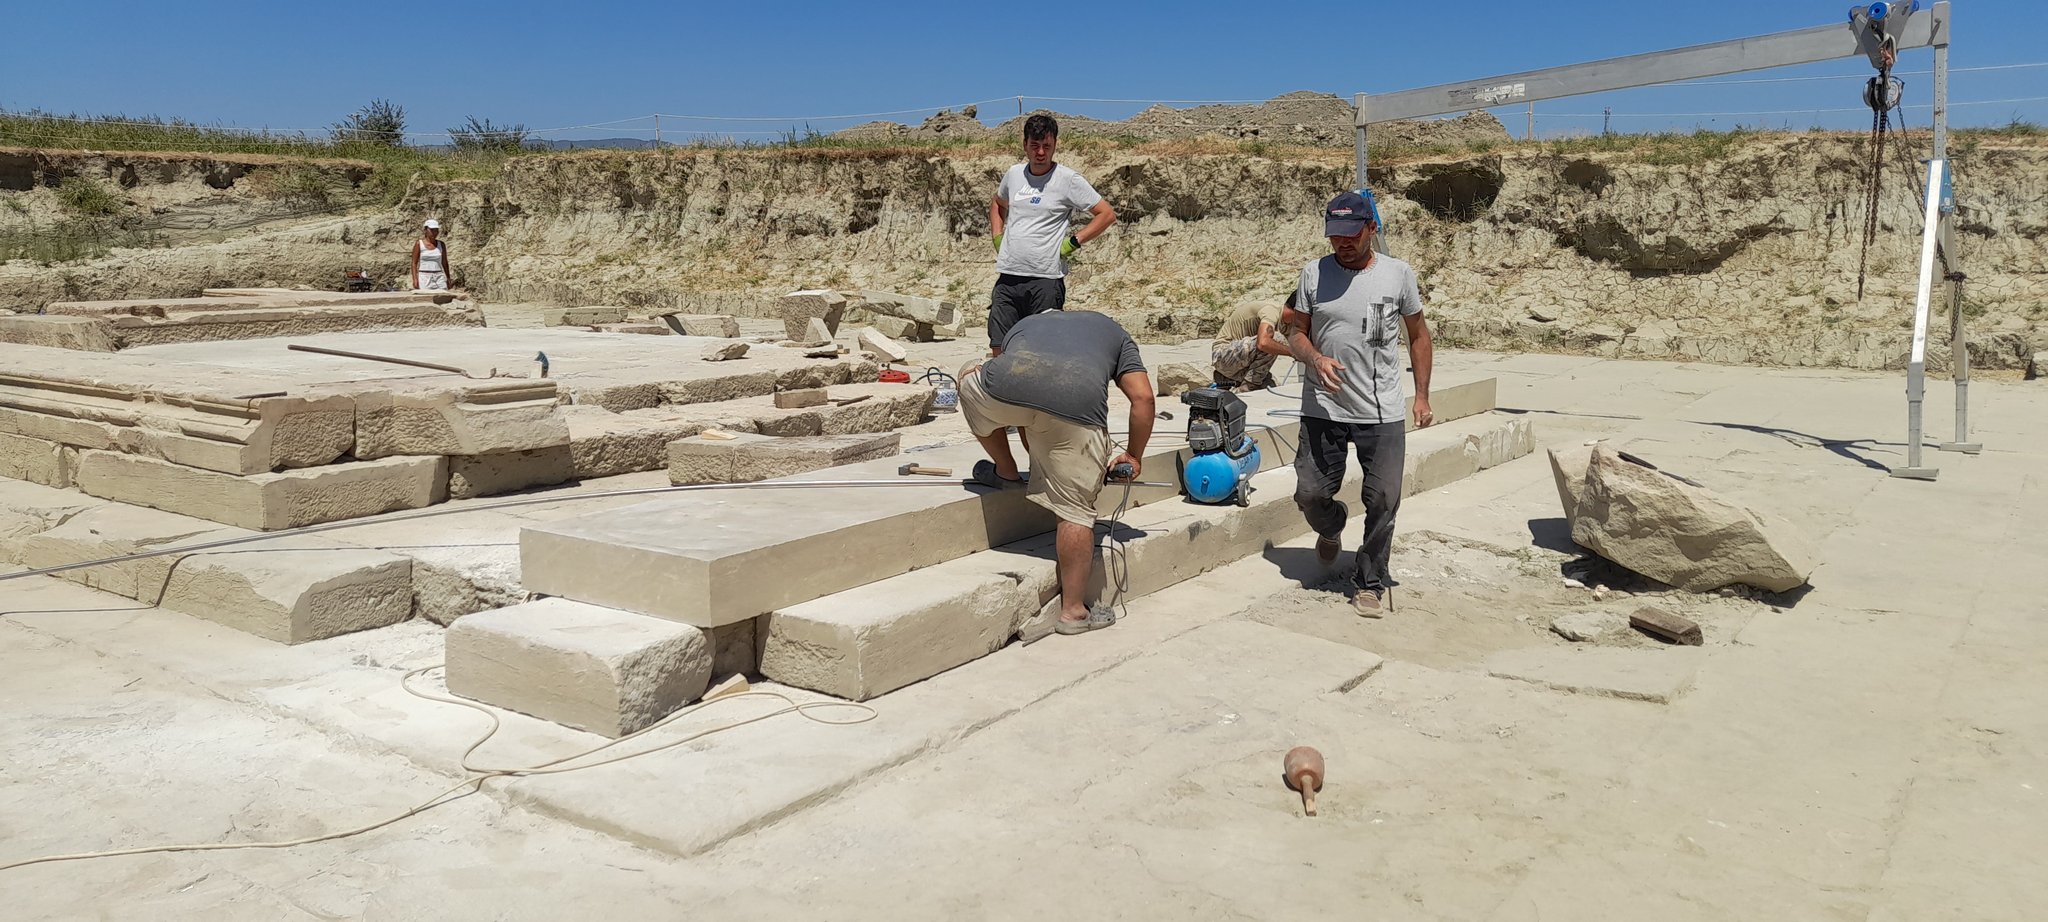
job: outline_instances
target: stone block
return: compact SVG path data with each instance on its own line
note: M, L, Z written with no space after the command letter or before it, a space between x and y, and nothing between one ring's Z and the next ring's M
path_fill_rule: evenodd
M54 488L26 481L0 479L0 563L20 563L21 539L46 531L67 521L82 511L107 505L106 501L71 490Z
M958 325L961 319L956 306L950 302L883 291L861 290L858 294L863 309L872 315L891 317L936 327L953 327Z
M1740 583L1779 593L1802 586L1816 565L1816 551L1791 524L1728 501L1709 490L1679 481L1670 475L1624 459L1605 444L1595 446L1582 495L1571 521L1573 541L1613 562L1677 588L1701 593Z
M101 503L80 508L48 528L7 541L9 559L29 569L56 566L143 552L170 546L245 535L250 533L192 517L116 503ZM166 555L68 571L57 575L66 580L154 605L160 600L179 555Z
M694 436L677 440L668 445L670 481L674 484L745 483L790 476L861 461L893 456L900 452L900 434L892 432L879 434L817 436L784 438L737 432L732 440L712 440Z
M290 540L186 556L171 572L160 605L280 643L295 644L393 624L409 619L413 609L412 560L388 553L309 540Z
M0 342L82 351L109 353L117 351L118 347L111 324L103 318L76 316L32 316L0 316Z
M92 495L255 530L268 531L428 506L446 499L447 482L446 463L441 457L399 457L264 474L237 476L107 451L80 451L75 478L79 489Z
M1158 368L1155 373L1155 383L1158 396L1176 396L1188 390L1208 386L1214 382L1213 369L1208 366L1192 363L1167 363Z
M555 598L464 616L449 629L446 640L446 677L448 688L457 695L602 735L617 737L643 729L701 696L708 687L714 659L712 646L704 631L682 624Z
M563 483L575 477L571 445L563 445L549 448L483 455L452 455L447 457L448 482L447 497L455 499L463 499L507 493L529 488Z
M72 465L75 459L75 452L58 442L0 433L0 477L25 481L56 488L70 487L72 479Z
M809 334L811 320L820 320L827 332L823 339L829 340L834 335L847 307L847 299L838 292L830 290L803 290L783 296L779 303L779 314L784 326L785 335L789 340L816 341Z
M750 349L750 345L742 340L711 345L706 347L701 354L701 358L705 361L716 362L728 361L744 357Z
M570 441L567 425L557 410L560 397L554 380L516 380L423 384L382 388L355 394L355 457L370 460L402 455L485 455L566 445Z
M727 315L705 314L680 314L675 316L685 335L693 336L723 338L739 338L742 334L737 318Z
M590 325L586 328L593 332L606 333L667 336L674 335L674 331L664 323L648 322L622 322L620 323L603 323Z
M1563 511L1563 517L1569 522L1574 515L1583 492L1586 473L1597 441L1577 446L1550 449L1548 455Z
M888 316L871 316L870 321L874 328L891 338L902 341L923 343L936 341L938 337L937 328L930 324Z
M819 406L825 404L828 400L827 392L821 388L807 388L798 390L778 391L774 396L774 406L779 409L795 409Z
M899 364L908 360L908 354L905 349L873 326L862 328L858 335L858 342L860 347L874 353L880 359Z
M1585 611L1563 615L1551 620L1550 629L1554 633L1572 642L1593 642L1628 631L1630 622L1628 616L1617 612Z
M586 306L584 307L556 308L547 310L542 313L544 325L552 327L561 326L589 326L621 323L627 320L628 312L625 307L599 306Z

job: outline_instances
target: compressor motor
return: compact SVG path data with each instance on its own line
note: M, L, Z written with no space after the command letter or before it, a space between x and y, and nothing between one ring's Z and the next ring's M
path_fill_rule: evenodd
M1177 458L1183 494L1192 502L1213 505L1234 502L1240 506L1247 506L1252 488L1249 480L1260 470L1260 454L1256 441L1245 434L1248 407L1240 398L1230 391L1215 387L1194 388L1180 395L1181 402L1189 407L1187 438L1191 456L1182 462Z

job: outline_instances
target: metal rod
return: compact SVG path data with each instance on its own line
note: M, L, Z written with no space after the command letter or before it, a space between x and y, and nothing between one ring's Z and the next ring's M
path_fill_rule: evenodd
M10 573L0 573L0 581L53 574L135 560L179 554L191 554L220 548L370 525L379 525L456 514L602 498L732 489L807 489L895 487L957 487L981 486L972 480L881 480L815 481L768 481L748 483L697 484L615 490L554 496L532 497L451 508L433 508L400 515L326 523L165 548ZM1180 489L1177 483L1134 481L1129 486Z
M1868 54L1873 48L1869 34L1850 21L1836 24L1453 83L1381 94L1373 113L1358 113L1359 122L1410 119L1787 66L1819 62ZM1892 15L1906 20L1894 27L1897 50L1945 46L1949 40L1950 2L1939 0L1929 10L1894 10Z
M1925 351L1934 276L1937 271L1937 252L1943 221L1941 210L1943 189L1947 181L1945 160L1935 159L1928 162L1928 170L1919 281L1915 303L1914 330L1909 360L1907 389L1908 407L1907 464L1905 468L1893 471L1892 477L1933 480L1938 472L1922 466L1923 436L1923 406L1925 386Z
M1357 185L1362 188L1369 186L1368 163L1368 121L1366 117L1367 101L1367 93L1358 93L1354 95L1355 122L1355 160Z
M455 373L470 377L476 377L463 369L458 367L402 358L362 353L298 344L288 344L288 350L312 353L392 364Z

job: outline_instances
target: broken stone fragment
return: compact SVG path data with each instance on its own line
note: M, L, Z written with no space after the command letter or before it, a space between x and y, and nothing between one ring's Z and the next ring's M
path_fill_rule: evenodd
M872 326L861 329L857 340L863 348L891 362L900 363L907 361L909 353L901 346Z
M747 354L750 348L748 343L740 341L734 341L711 345L705 348L701 357L706 361L718 362L742 358Z
M1706 592L1741 584L1781 593L1803 585L1815 566L1815 556L1806 539L1788 523L1722 499L1712 491L1680 481L1673 476L1621 457L1613 448L1603 444L1594 447L1581 496L1571 520L1573 541L1622 566L1685 591Z
M780 300L779 309L786 336L793 340L806 338L812 319L820 320L827 331L823 338L831 339L847 307L847 299L838 292L830 290L803 290L786 295Z
M675 316L685 335L724 338L737 338L742 334L737 318L727 315L703 315L684 314Z
M1206 387L1213 383L1214 377L1211 368L1193 363L1168 363L1158 369L1156 383L1158 396L1174 396L1194 388Z
M805 333L807 340L815 342L829 342L835 337L835 331L821 318L813 317L808 321Z
M826 390L822 388L808 388L795 390L779 391L774 396L774 404L778 409L795 409L823 405L828 399Z

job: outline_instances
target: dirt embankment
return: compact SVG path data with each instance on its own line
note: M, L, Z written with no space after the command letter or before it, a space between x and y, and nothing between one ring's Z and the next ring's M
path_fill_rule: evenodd
M1855 294L1866 163L1857 139L1831 136L1767 136L1612 144L1506 146L1488 152L1391 163L1374 171L1393 251L1419 267L1436 327L1451 344L1773 364L1890 367L1902 360L1917 272L1919 208L1905 160L1889 164L1865 297ZM0 265L0 306L31 309L47 299L190 293L205 285L332 284L342 269L364 264L396 277L418 219L437 215L447 224L457 275L488 298L744 312L781 292L803 287L881 288L953 299L972 312L983 307L994 274L986 221L990 190L1014 157L993 148L594 152L514 159L494 178L413 187L401 206L301 219L212 242L126 251L62 266ZM1205 337L1221 311L1239 299L1282 297L1302 261L1327 251L1315 214L1328 195L1352 182L1348 150L1281 149L1257 155L1230 144L1168 141L1136 146L1096 145L1061 158L1090 177L1123 218L1115 230L1082 252L1069 288L1072 306L1109 311L1146 340ZM1990 138L1957 144L1965 296L1979 362L2014 367L2048 334L2048 147ZM236 198L255 211L266 201L246 177L206 194Z

